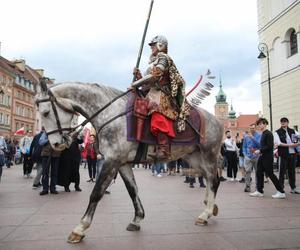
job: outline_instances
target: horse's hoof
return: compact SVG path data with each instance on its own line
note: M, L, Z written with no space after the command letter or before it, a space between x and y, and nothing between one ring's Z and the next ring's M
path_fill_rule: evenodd
M127 227L127 231L139 231L140 229L140 225L136 225L132 223L130 223Z
M86 235L80 235L76 233L72 232L69 236L68 239L68 243L75 244L80 242L85 236Z
M219 215L218 214L218 206L215 204L214 203L213 214L215 216Z
M207 221L203 219L199 218L198 218L195 223L195 225L202 226L206 226L207 225Z

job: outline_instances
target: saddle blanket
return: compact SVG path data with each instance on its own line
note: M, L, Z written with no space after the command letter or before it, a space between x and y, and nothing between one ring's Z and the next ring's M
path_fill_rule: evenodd
M177 132L176 127L176 122L173 122L174 129L176 136L170 140L170 145L195 145L199 144L204 138L204 119L203 114L191 106L190 109L190 114L186 119L192 124L194 128L198 130L200 137L190 125L186 123L185 130L181 132ZM127 141L136 141L136 117L132 111L126 114L127 130ZM145 120L141 142L153 145L157 145L156 137L153 136L150 130L150 124L151 118L149 115ZM126 110L132 109L134 105L135 95L129 94L127 103Z

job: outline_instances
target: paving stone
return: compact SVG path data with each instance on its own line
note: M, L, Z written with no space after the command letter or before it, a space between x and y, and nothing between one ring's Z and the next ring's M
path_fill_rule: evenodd
M82 192L74 192L74 186L70 185L71 193L66 193L62 187L58 187L59 195L48 195L41 197L38 190L32 190L32 179L23 179L22 174L22 167L14 166L8 170L4 169L3 177L0 186L0 250L53 249L57 250L78 249L141 249L186 250L203 249L207 250L224 249L300 249L300 195L294 195L287 192L287 200L275 200L270 197L275 191L274 187L271 182L265 185L265 198L253 198L243 191L244 185L237 182L222 182L220 186L216 201L219 208L219 215L209 219L208 226L201 227L193 225L196 219L205 207L203 203L204 191L196 185L194 189L183 183L184 178L180 176L165 176L158 178L151 175L151 171L140 168L134 170L139 188L139 194L145 210L145 218L141 223L141 230L137 232L129 232L125 229L134 216L133 205L121 178L117 178L116 183L110 186L111 195L105 195L98 205L91 226L86 232L86 236L80 244L74 245L68 244L66 240L73 228L78 224L86 209L89 201L89 197L94 184L85 182L88 178L87 169L81 168L81 184ZM296 174L299 181L300 174Z

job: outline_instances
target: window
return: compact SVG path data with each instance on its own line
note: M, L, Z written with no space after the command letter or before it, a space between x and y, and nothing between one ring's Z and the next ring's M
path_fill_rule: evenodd
M3 115L4 114L0 113L0 124L4 123L3 122Z
M7 98L7 105L10 106L11 106L11 97L9 95Z
M20 129L19 128L19 123L17 121L16 126L16 130Z
M297 53L298 53L297 39L297 35L295 31L296 30L293 30L290 35L290 54L291 56Z
M10 123L9 115L6 115L6 125L9 125Z

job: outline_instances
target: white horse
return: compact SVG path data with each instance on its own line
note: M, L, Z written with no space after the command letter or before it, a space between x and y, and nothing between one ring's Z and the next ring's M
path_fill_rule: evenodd
M128 226L127 230L132 231L136 231L140 230L140 222L144 217L144 210L138 194L138 190L132 169L132 162L135 156L138 145L137 143L127 141L126 130L126 117L122 116L106 125L97 136L99 144L99 148L105 156L105 161L101 173L94 186L87 209L79 224L75 227L68 238L68 242L73 243L80 242L85 235L84 232L91 224L96 207L103 196L105 191L117 173L119 172L125 184L133 203L135 214L133 219ZM41 83L41 89L37 92L36 101L41 117L42 123L48 133L48 137L52 147L56 147L66 143L69 138L68 134L70 130L72 119L75 113L79 113L87 118L91 117L108 103L122 93L122 92L113 88L95 84L71 83L56 84L47 89L46 84ZM219 209L215 203L216 193L220 183L217 172L217 160L220 150L223 133L223 127L217 119L211 114L200 108L198 109L203 113L205 120L205 141L198 145L184 146L172 145L170 160L185 159L191 167L201 172L206 180L207 185L204 202L206 206L204 211L197 218L195 224L200 225L206 225L209 218L213 215L217 215ZM104 123L125 110L126 103L128 98L125 96L114 102L92 119L91 122L97 132ZM149 146L150 151L153 146ZM149 163L153 161L149 158Z

